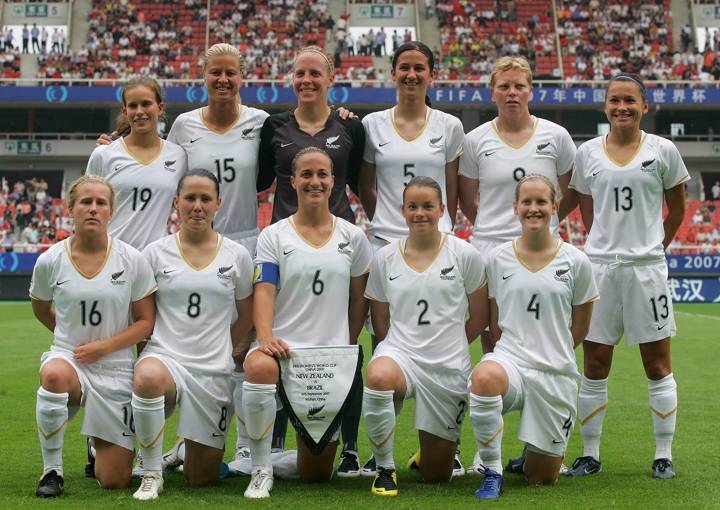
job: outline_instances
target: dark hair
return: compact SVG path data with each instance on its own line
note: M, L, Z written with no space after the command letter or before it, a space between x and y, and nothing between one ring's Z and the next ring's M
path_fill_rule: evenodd
M608 83L607 89L609 90L610 86L616 81L629 81L635 83L638 87L642 96L643 100L647 101L647 93L646 88L641 78L637 74L629 73L620 73L612 78Z
M326 157L329 161L330 165L330 170L331 174L334 174L333 169L333 161L329 154L324 150L318 147L313 146L309 146L302 149L295 155L291 163L291 171L292 175L295 175L297 168L297 163L300 158L305 155L313 153L317 153L322 155Z
M219 182L216 176L211 172L203 168L195 168L190 170L183 175L179 181L177 186L176 195L179 196L181 192L182 187L186 178L195 176L209 179L213 182L216 193L219 198L220 194L220 187Z
M433 72L435 64L432 50L425 44L419 41L410 41L402 44L396 49L392 57L391 66L393 70L396 68L398 60L401 54L408 51L418 51L424 55L427 59L430 72ZM428 94L425 97L425 103L428 107L432 107Z
M403 191L403 204L405 201L405 195L407 190L412 187L421 187L432 188L436 193L439 201L441 205L443 204L442 191L440 186L437 181L430 177L424 176L414 176L405 187Z

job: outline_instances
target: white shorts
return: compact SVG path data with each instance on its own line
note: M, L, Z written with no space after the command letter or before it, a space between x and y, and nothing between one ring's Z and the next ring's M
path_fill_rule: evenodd
M222 234L229 239L241 245L247 249L252 259L254 260L256 252L256 248L259 234L260 233L256 230L252 231L247 231L238 233L234 233Z
M61 359L67 362L75 371L80 382L82 394L81 404L85 409L81 433L86 436L97 438L133 451L135 440L131 403L133 370L132 363L94 363L90 365L83 365L76 362L72 353L64 350L52 350L41 355L41 368L51 360Z
M552 456L563 457L570 439L576 417L577 383L575 378L567 375L555 374L519 366L509 357L500 353L488 353L482 357L481 361L493 361L499 363L504 369L509 379L509 390L503 397L503 414L512 411L521 411L520 426L518 436L520 440L527 443L541 453Z
M405 399L415 398L414 427L450 441L457 441L460 435L461 427L467 407L467 382L470 370L458 370L436 365L419 365L405 352L385 342L380 342L370 363L380 357L388 357L398 364L404 375L406 384L406 392Z
M594 304L590 327L586 339L593 342L608 345L617 345L624 333L627 344L649 343L674 336L676 332L672 301L667 286L668 269L665 262L643 265L619 264L604 264L593 262L591 266L600 297Z
M473 235L470 239L470 243L480 254L484 263L486 266L488 262L487 258L489 254L493 249L505 243L501 241L488 240L480 239Z
M173 378L176 388L176 403L179 407L177 435L203 445L223 450L225 445L225 440L227 429L233 414L232 399L232 384L231 375L214 375L191 372L168 355L157 353L149 353L143 356L137 361L150 357L156 358L164 364Z

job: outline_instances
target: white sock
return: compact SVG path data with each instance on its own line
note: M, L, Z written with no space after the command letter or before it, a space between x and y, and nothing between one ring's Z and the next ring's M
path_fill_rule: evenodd
M599 451L603 424L608 405L608 379L593 380L583 376L578 397L578 417L580 424L580 430L583 441L583 456L589 456L599 461L600 457Z
M147 398L140 397L133 393L131 402L135 426L136 436L140 446L140 452L142 456L144 472L153 471L162 471L162 454L165 420L165 397Z
M242 448L247 448L249 445L242 407L243 384L245 380L245 376L244 372L232 371L233 395L233 404L236 417L237 438L236 443L236 451Z
M672 373L662 379L654 381L648 380L649 403L652 415L656 444L655 459L663 458L672 459L671 448L676 425L677 407L677 386Z
M503 404L501 396L484 397L470 392L470 415L479 453L485 467L501 474L503 473L501 454L501 447L503 435L504 423L502 415Z
M43 474L55 469L59 476L63 476L62 452L66 427L68 420L68 393L53 393L41 387L37 390L36 413L36 418L38 430L38 434L44 465Z
M253 468L263 468L272 471L272 465L270 456L272 435L276 412L276 404L275 400L276 390L276 384L256 384L245 381L243 385L243 415L247 418L245 423L252 460Z
M373 390L365 387L363 394L363 414L366 429L377 466L391 469L395 469L393 454L394 435L396 422L395 407L393 400L394 390Z

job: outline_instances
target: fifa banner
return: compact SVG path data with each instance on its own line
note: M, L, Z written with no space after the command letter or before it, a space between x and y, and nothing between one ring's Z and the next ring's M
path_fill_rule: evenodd
M356 344L348 346L333 346L292 348L290 359L279 359L280 373L279 396L288 415L296 430L315 454L320 453L332 439L340 424L343 413L350 404L355 390L356 373L362 368L362 352Z

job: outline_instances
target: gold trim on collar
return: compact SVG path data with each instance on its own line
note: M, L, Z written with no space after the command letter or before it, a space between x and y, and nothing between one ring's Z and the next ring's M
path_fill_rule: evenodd
M627 162L623 164L620 163L611 156L608 151L606 145L607 135L602 138L602 145L604 153L608 160L613 164L619 167L623 168L629 165L637 156L641 150L644 144L647 137L645 132L641 130L641 139L636 150Z
M204 117L203 111L205 107L198 108L199 113L199 117L202 124L206 128L210 131L215 134L222 135L228 132L234 128L240 121L242 117L243 111L243 105L239 103L239 108L238 113L236 119L232 122L230 126L223 130L218 130L213 128L209 126Z
M427 271L434 263L440 255L445 244L447 239L447 234L443 234L441 241L432 259L428 265L423 269L421 269L413 265L406 259L404 251L404 247L402 243L402 240L398 240L398 250L401 256L403 261L409 269L417 273L423 273ZM408 238L405 238L406 243Z
M107 246L105 258L97 271L93 275L88 275L81 270L72 257L71 246L71 240L74 236L67 238L63 241L63 247L68 258L75 270L84 278L88 280L92 280L102 272L110 257L113 241L114 241L112 237L108 236L108 246Z
M517 150L524 148L534 137L540 122L538 118L534 116L530 116L533 118L533 128L531 133L527 139L521 144L516 146L508 142L502 135L499 131L496 124L497 117L491 121L491 126L493 130L503 144L512 149Z
M327 239L320 244L313 243L307 239L301 234L297 228L293 219L294 215L288 217L288 221L291 226L300 239L305 243L311 247L315 249L319 249L325 246L330 242L334 235L337 222L336 223L337 217L332 214L332 227L331 232Z
M429 125L429 121L432 110L430 107L426 107L427 113L426 111L425 122L422 128L419 133L415 137L407 138L401 134L394 120L396 106L388 110L388 115L390 119L392 127L398 136L403 140L407 142L412 142L416 140L423 135Z
M222 235L215 233L218 237L217 240L215 252L212 257L208 262L208 263L201 267L194 266L185 256L180 239L179 232L175 236L176 244L178 248L178 252L183 261L187 264L189 268L193 270L198 272L202 271L211 265L216 259L220 250L222 243L223 239Z
M522 259L519 254L517 250L516 244L517 238L512 243L513 252L516 259L525 269L532 273L538 273L554 261L558 254L563 244L562 240L557 240L557 246L555 250L545 263L538 268L534 270L529 267Z
M137 157L129 148L125 142L123 137L121 140L121 144L123 148L130 157L138 163L142 165L147 166L151 164L158 159L161 155L163 151L164 145L164 140L160 140L161 143L156 155L145 161Z

